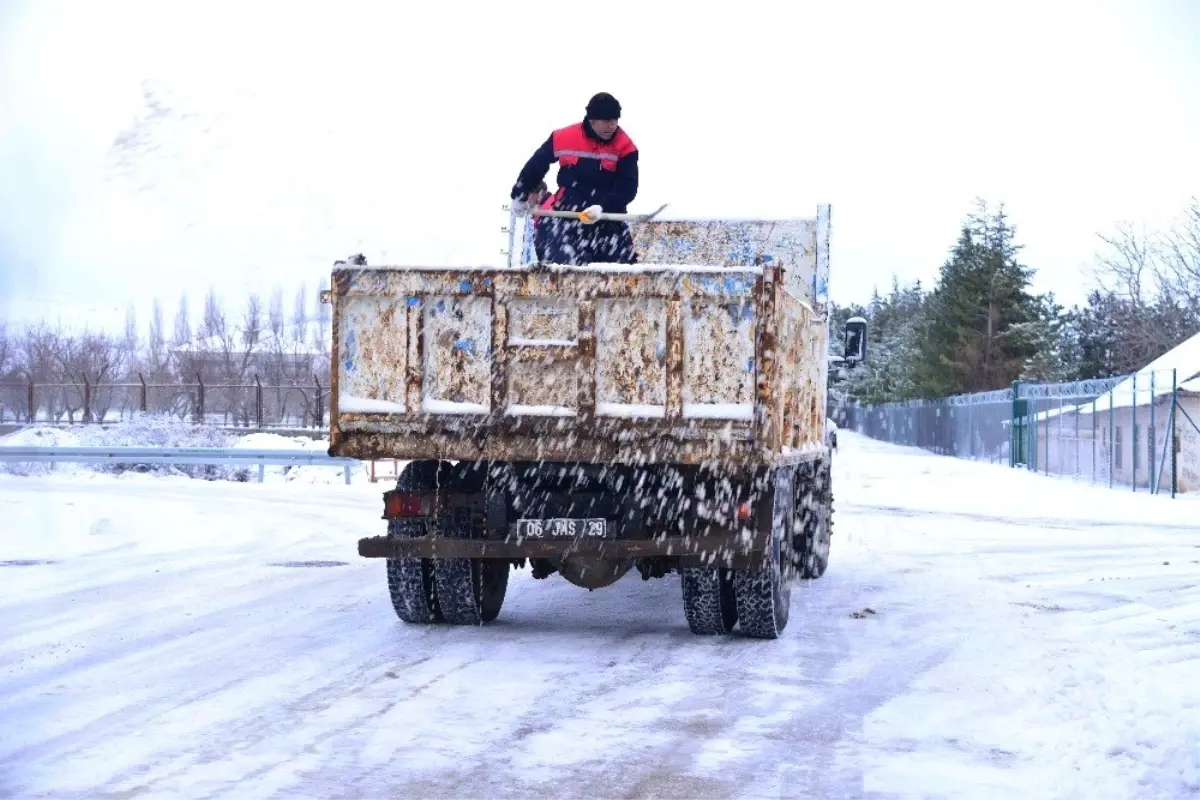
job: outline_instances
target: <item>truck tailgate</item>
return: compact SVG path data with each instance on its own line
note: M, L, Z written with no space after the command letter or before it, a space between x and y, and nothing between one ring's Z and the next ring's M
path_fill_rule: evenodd
M508 440L554 432L579 437L579 444L623 427L631 436L640 428L647 436L666 427L701 438L714 437L713 426L721 426L723 436L747 438L753 433L763 294L763 271L752 269L611 273L578 269L551 273L445 270L358 270L342 274L334 314L338 347L332 411L339 431L427 435L486 426L493 436ZM543 420L541 427L514 423Z
M655 258L656 264L535 269L437 269L343 266L334 271L334 356L330 453L360 457L671 462L762 461L763 452L797 444L792 417L814 397L825 346L824 318L813 311L810 298L824 295L824 275L817 269L815 225L726 224L667 223L641 227L641 250ZM727 266L691 266L682 262L690 255ZM768 245L782 258L761 255Z

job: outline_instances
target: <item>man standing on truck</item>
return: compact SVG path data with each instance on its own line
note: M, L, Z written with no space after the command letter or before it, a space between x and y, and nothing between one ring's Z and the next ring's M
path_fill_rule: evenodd
M621 105L611 94L601 92L590 98L583 121L554 131L525 164L510 194L514 211L521 217L527 212L537 186L554 162L558 161L557 190L551 208L579 212L579 221L549 217L542 220L545 239L544 258L551 263L566 264L607 263L632 263L636 260L632 236L625 222L597 219L601 213L626 213L638 190L638 149L619 123Z

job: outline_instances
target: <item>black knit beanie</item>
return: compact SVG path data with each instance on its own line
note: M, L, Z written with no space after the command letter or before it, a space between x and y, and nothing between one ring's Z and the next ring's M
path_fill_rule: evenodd
M609 93L601 92L591 98L586 108L587 118L600 120L619 119L621 114L621 107L618 101Z

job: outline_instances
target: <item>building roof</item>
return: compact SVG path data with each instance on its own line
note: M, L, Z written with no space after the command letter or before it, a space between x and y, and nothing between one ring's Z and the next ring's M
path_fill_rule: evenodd
M1130 375L1093 401L1049 410L1036 414L1034 418L1039 422L1063 414L1086 414L1106 412L1117 409L1149 405L1153 399L1169 396L1174 388L1179 392L1200 393L1200 334L1199 332L1151 362L1137 372Z
M248 348L240 331L231 336L232 350L236 355L281 353L285 355L304 356L319 356L327 354L329 350L315 347L311 341L302 341L285 333L277 337L268 330L260 333L256 342ZM200 355L225 352L225 343L217 336L199 338L172 348L175 353L191 353ZM331 342L331 332L327 330L325 338Z

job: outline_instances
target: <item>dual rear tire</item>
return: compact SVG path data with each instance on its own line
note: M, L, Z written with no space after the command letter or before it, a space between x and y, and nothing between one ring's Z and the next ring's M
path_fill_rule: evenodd
M776 472L771 497L773 543L764 566L753 570L712 567L685 567L680 570L684 612L690 630L697 635L726 635L738 627L751 638L776 639L788 624L792 580L821 578L828 565L832 510L829 458ZM507 592L509 562L495 559L386 559L388 592L398 618L409 624L485 625L498 618ZM481 521L474 520L467 509L452 509L448 516L437 520L389 520L389 538L425 536L435 528L442 537L475 538L482 536ZM453 483L450 465L418 461L405 465L396 486L399 491L434 492Z
M793 578L814 579L823 576L828 564L832 509L830 465L828 457L777 472L771 494L772 545L763 568L733 570L716 567L685 567L681 569L681 583L685 616L691 631L698 635L724 635L732 632L736 625L749 638L778 639L788 623Z
M421 624L484 625L496 619L502 608L508 584L509 563L503 560L458 558L442 559L401 558L386 560L387 581L390 599L397 616L406 623ZM436 528L440 535L453 538L472 538L481 533L467 509L452 509L449 516L436 521L389 519L388 538L421 537ZM449 479L449 465L440 466L435 462L412 462L404 468L396 484L399 491L434 492Z
M690 630L696 635L723 635L731 633L737 625L744 634L752 638L775 639L787 625L790 605L791 587L784 579L781 570L771 566L764 569L748 570L733 570L715 567L685 567L681 569L681 582L685 616Z

